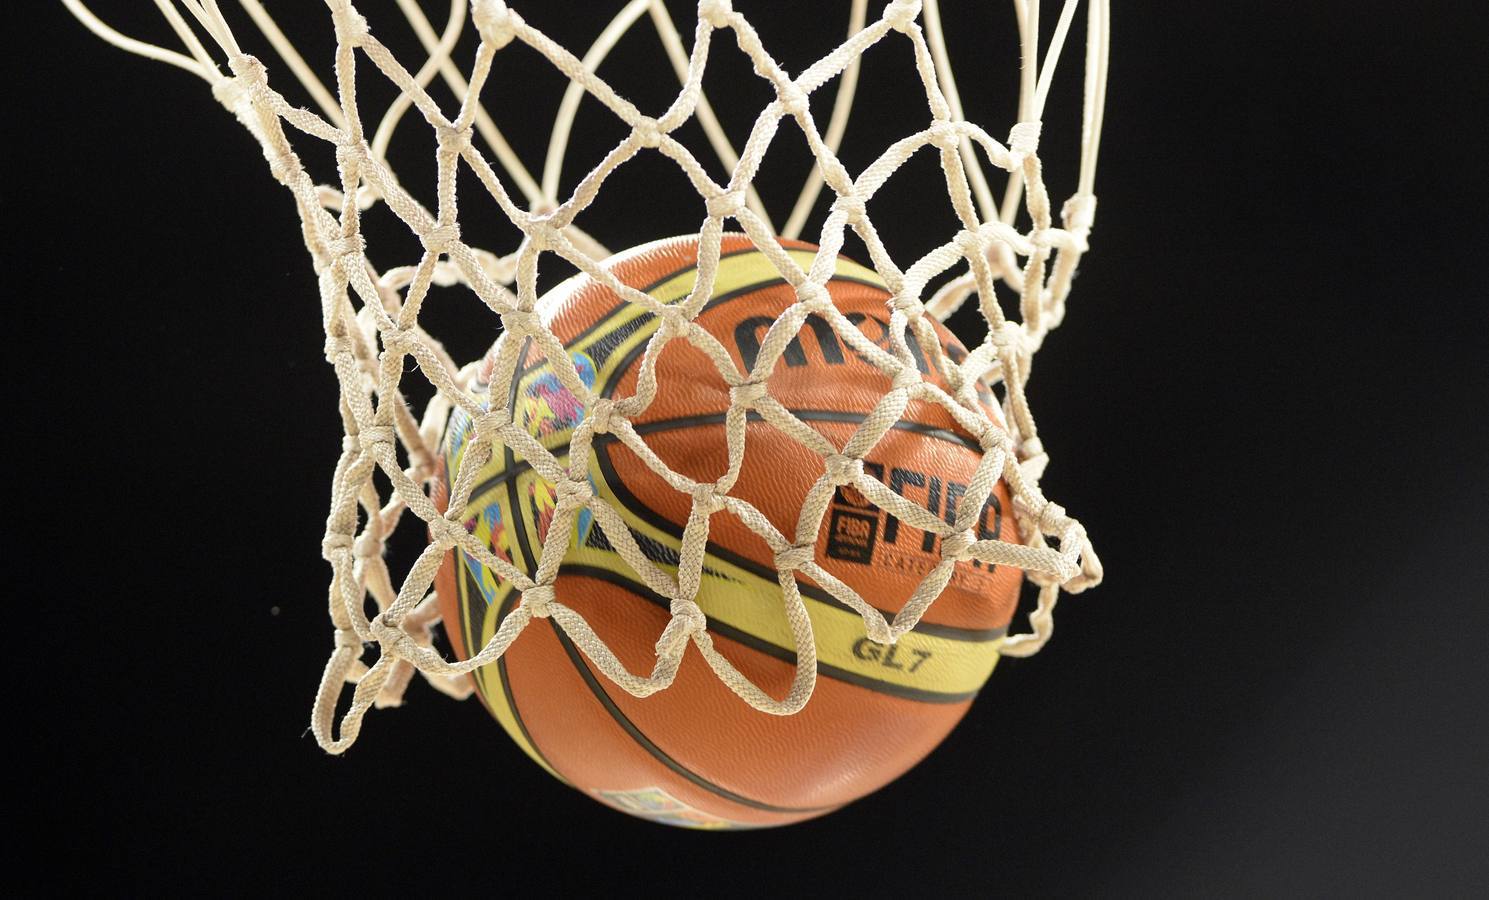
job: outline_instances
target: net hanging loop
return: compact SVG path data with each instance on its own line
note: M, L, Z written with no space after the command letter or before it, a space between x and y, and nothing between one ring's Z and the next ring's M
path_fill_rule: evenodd
M580 56L559 45L501 0L453 0L438 31L415 0L396 3L427 57L411 71L383 44L351 0L325 0L337 48L330 86L318 77L258 0L239 0L243 12L276 57L269 63L245 52L217 0L155 0L182 48L156 47L118 33L76 0L62 2L85 26L112 45L199 75L260 144L273 176L291 192L317 276L329 364L337 377L345 439L335 466L322 552L332 571L327 597L334 643L312 711L312 731L323 748L337 754L353 744L371 707L397 705L415 670L451 697L470 694L470 672L499 658L533 619L551 619L606 678L638 698L668 688L686 654L695 651L734 693L759 711L788 716L805 706L817 677L816 642L797 584L797 573L824 587L861 616L869 639L890 644L915 626L959 561L1017 566L1039 590L1028 633L1005 638L1001 653L1027 657L1049 641L1057 599L1099 584L1102 568L1083 527L1038 487L1048 460L1025 392L1034 357L1049 331L1058 326L1096 215L1094 183L1108 65L1109 3L1087 0L1080 160L1076 191L1057 208L1049 196L1038 151L1050 87L1081 0L1062 0L1051 40L1041 43L1039 0L1015 0L1020 53L1018 118L1004 142L966 117L945 44L939 0L892 0L871 17L867 0L850 0L845 39L794 77L780 67L747 15L727 0L700 1L693 44L687 47L662 0L626 2ZM550 252L664 321L643 359L635 397L594 397L570 366L554 365L554 375L585 407L587 420L564 463L516 423L499 390L489 408L474 391L475 366L459 367L419 319L431 286L466 286L505 327L491 356L497 385L514 377L517 346L529 340L551 361L568 357L538 311L537 260ZM678 167L704 201L696 290L674 307L618 282L600 263L610 252L575 223L614 172L639 153L659 153ZM771 548L782 585L781 610L795 645L796 671L785 696L776 698L753 683L714 647L696 597L709 520L720 513L740 519ZM892 621L815 563L811 549L833 491L848 485L905 523L940 536L942 559ZM656 396L655 356L669 340L689 341L710 357L730 388L730 469L714 483L698 483L669 468L630 424ZM559 600L553 587L571 521L587 512L642 582L668 601L670 614L649 673L629 670L583 616ZM843 448L835 446L773 399L766 379L809 313L827 318L845 343L891 378L886 397ZM912 399L941 405L983 446L984 460L951 522L908 502L864 471L863 459ZM743 374L692 320L708 301L725 221L735 222L794 289L798 300L767 335L753 370ZM533 575L515 567L466 530L459 518L496 443L513 449L558 490L556 517ZM692 505L676 573L648 559L619 516L581 477L594 433L617 439ZM908 43L931 119L854 174L839 160L865 50L884 42ZM784 533L730 489L738 477L746 411L821 455L825 472L804 502L794 535ZM873 226L872 203L894 172L917 152L937 152L959 229L909 266L896 263ZM521 592L521 601L470 659L451 663L432 647L439 616L431 585L444 554L456 548ZM568 79L539 175L526 169L483 102L498 93L489 76L498 53L518 53ZM850 227L894 298L889 347L872 343L835 310L824 285ZM649 116L603 78L603 62L622 36L650 21L679 91L668 107ZM741 52L774 95L741 145L730 143L701 85L710 57ZM788 116L798 126L814 159L804 186L778 232L754 185L762 159ZM559 192L566 149L581 100L587 96L627 127L627 136L565 196ZM401 185L386 156L394 132L414 112L436 133L437 203L429 210ZM462 166L523 237L514 248L476 248L460 232L455 175ZM420 240L419 257L379 271L361 229L362 215L381 203ZM446 513L431 500L438 436L452 410L471 417L477 437L451 477ZM989 331L960 362L943 358L923 317L944 320L974 297ZM975 537L970 519L1000 478L1009 486L1023 544ZM397 585L383 558L384 541L409 513L421 520L431 541ZM802 234L823 189L833 192L812 263L803 269L774 239ZM294 150L297 141L334 146L340 183L315 184ZM363 118L356 79L378 76L393 82L399 95L376 120ZM673 133L688 121L697 121L728 179L722 184ZM834 81L838 88L825 131L809 114L813 92ZM408 402L401 381L415 371L436 389L422 412ZM944 372L952 394L925 381L913 363L912 342ZM316 109L293 107L273 85L287 74L311 97ZM990 419L973 397L977 384L999 388L1002 409ZM451 54L467 27L476 33L477 49L467 70ZM443 110L428 91L438 77L459 100L457 111ZM995 290L1016 296L1017 319L1004 313ZM987 168L1007 176L1001 197L994 194ZM337 704L349 682L352 700L337 724ZM949 272L953 275L927 298L929 283Z

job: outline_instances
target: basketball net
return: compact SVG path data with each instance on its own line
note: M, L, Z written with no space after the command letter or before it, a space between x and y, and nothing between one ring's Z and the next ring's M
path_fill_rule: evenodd
M335 644L314 704L311 729L323 749L337 754L355 742L369 708L398 705L415 671L452 697L472 693L468 673L499 658L534 618L552 618L605 676L638 698L668 688L691 647L745 703L782 716L805 706L817 676L816 644L795 578L809 578L862 616L867 638L888 645L915 626L962 560L1018 567L1039 589L1030 632L1004 638L1001 653L1030 656L1050 638L1057 598L1098 584L1102 570L1080 523L1043 495L1038 483L1047 461L1026 396L1032 361L1046 334L1058 325L1095 213L1094 178L1107 68L1108 3L1088 1L1080 177L1056 224L1037 151L1045 100L1079 0L1064 1L1051 40L1041 49L1038 0L1014 0L1022 56L1019 115L1006 143L964 119L934 0L893 0L869 23L864 0L852 0L847 40L793 78L776 63L745 15L725 0L702 0L690 51L660 0L627 3L582 58L560 46L499 0L474 0L468 16L480 40L470 71L462 73L449 55L468 19L464 0L452 0L447 25L438 33L414 0L396 0L429 55L415 72L396 60L349 0L326 0L336 40L333 97L257 0L240 0L245 12L320 109L295 108L269 84L269 66L243 51L215 0L155 0L186 52L138 42L111 29L76 0L63 1L93 32L119 47L193 71L259 141L274 178L291 191L319 283L327 360L336 372L345 437L334 474L322 554L332 568L328 600ZM474 481L496 444L513 449L557 489L558 504L548 534L567 536L584 508L643 581L670 600L671 613L649 674L630 672L580 614L555 599L553 585L568 544L548 539L533 575L504 560L462 526ZM600 263L610 252L573 224L617 169L639 153L660 153L680 168L708 208L698 239L698 286L672 306L619 282ZM776 698L751 682L714 647L697 596L711 516L723 513L747 523L774 551L786 618L796 639L797 671L786 697ZM614 400L598 397L583 383L538 312L537 268L542 253L555 254L663 323L646 348L636 395ZM815 563L813 550L833 489L847 485L910 526L940 535L940 559L891 620ZM667 342L682 339L707 352L731 387L729 471L715 483L699 483L668 468L630 424L668 385L648 376ZM809 314L828 318L843 341L889 376L891 387L845 446L836 448L770 396L768 377ZM938 403L983 447L983 457L950 522L910 502L864 471L862 460L913 400ZM752 370L743 373L693 319L710 299L726 219L736 223L796 291L797 300L770 328ZM616 511L587 487L591 442L601 433L625 443L672 487L693 497L676 572L665 571L643 554ZM856 176L837 159L864 51L882 40L909 43L930 114L924 128L891 144ZM960 229L905 267L887 253L866 208L896 169L925 147L937 152ZM517 51L529 66L551 66L569 80L540 182L523 167L481 102L496 54ZM728 493L740 471L747 411L822 455L825 471L807 495L794 533L782 533L750 504ZM448 662L431 645L439 614L430 583L450 549L458 548L523 592L487 645L463 662ZM501 323L489 408L472 393L474 366L459 367L419 320L432 285L468 287ZM523 339L530 339L585 410L564 464L513 420L507 391ZM654 23L681 87L669 108L652 118L623 98L596 72L608 51L643 16ZM892 296L890 348L881 349L834 311L825 286L851 227ZM742 52L774 93L738 152L725 136L700 87L711 54ZM783 227L775 228L751 185L767 149L787 115L797 123L817 164ZM575 110L587 93L628 127L629 134L562 199L557 177ZM437 137L437 207L431 211L406 192L384 157L393 126L412 107ZM464 241L457 215L457 169L464 164L523 238L505 255ZM380 201L408 226L424 248L415 261L378 270L359 227L363 213ZM427 491L439 475L436 449L447 415L456 406L471 416L476 434L452 481L447 513L439 513ZM941 321L974 297L988 334L960 364L947 358L927 316ZM431 540L397 587L384 557L385 541L407 512L423 520ZM976 519L1000 476L1010 488L1022 543L976 539ZM356 73L370 65L401 91L370 137L358 103ZM803 270L774 239L799 235L823 186L836 195L815 239L821 250ZM333 144L341 183L316 185L292 147L291 138ZM719 184L672 132L696 118L731 177ZM414 410L400 388L409 359L437 391L425 410ZM810 95L840 78L828 127L820 130L809 108ZM439 76L462 101L451 116L425 90ZM976 399L977 382L996 388L1004 421L990 417ZM921 377L911 340L952 390L943 391ZM1017 299L1018 319L1005 315L994 291L1000 281ZM983 165L1008 173L1001 201L995 201ZM346 683L356 686L338 730L335 711ZM927 298L930 280L956 272Z

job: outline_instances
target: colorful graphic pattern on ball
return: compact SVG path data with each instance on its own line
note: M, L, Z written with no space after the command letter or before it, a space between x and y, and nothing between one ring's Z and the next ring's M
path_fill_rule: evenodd
M517 405L518 419L531 435L540 439L557 434L567 435L583 420L584 405L546 368L528 383ZM493 503L474 510L464 523L467 532L475 535L496 554L512 563L514 552L505 523L502 504ZM528 485L526 496L529 511L535 522L539 543L545 538L557 505L557 490L544 479L533 479ZM467 413L457 408L452 415L448 428L450 437L447 452L447 465L458 459L473 431ZM498 579L475 559L461 552L463 565L475 582L488 606L496 601L500 590ZM593 362L582 352L574 352L570 358L585 387L594 387L596 371ZM592 527L593 513L586 509L579 512L576 530L581 543ZM482 402L482 409L489 409L489 398Z

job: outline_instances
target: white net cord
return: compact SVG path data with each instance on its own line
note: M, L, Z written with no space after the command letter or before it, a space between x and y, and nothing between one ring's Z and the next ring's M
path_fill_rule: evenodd
M132 41L97 19L77 0L62 0L89 28L116 45L199 74L260 143L273 176L292 193L318 279L327 359L336 373L345 438L335 467L323 551L332 571L328 597L335 642L312 711L312 732L325 750L339 754L355 741L370 707L397 705L416 670L452 697L470 694L468 673L499 658L534 618L552 618L605 676L638 698L667 688L690 648L747 704L768 714L791 715L807 703L817 676L815 638L797 585L798 572L858 612L872 641L891 643L915 626L962 560L1017 567L1039 588L1029 632L1005 638L1001 653L1027 657L1050 640L1057 598L1098 584L1103 572L1082 525L1039 489L1047 458L1025 393L1034 355L1064 316L1071 281L1095 218L1094 180L1107 68L1108 3L1088 0L1080 172L1076 191L1055 216L1038 153L1044 106L1079 0L1062 2L1052 38L1041 48L1038 0L1015 0L1022 55L1019 116L1005 144L963 116L934 0L893 0L870 22L866 0L852 2L847 39L793 78L777 64L746 17L725 0L699 2L692 47L686 48L661 0L626 3L583 57L573 55L498 0L453 1L444 28L437 32L414 0L396 2L429 58L411 72L377 39L350 0L326 0L336 39L333 91L323 86L257 0L240 5L319 109L296 108L270 86L266 64L242 50L216 0L156 0L185 53ZM621 283L600 264L610 252L574 224L617 168L646 151L659 153L680 168L707 208L698 236L698 286L672 306ZM735 515L771 546L797 654L796 674L785 697L775 697L747 679L713 645L697 596L712 515ZM419 321L421 308L433 285L463 285L501 321L492 384L510 383L525 338L586 410L563 462L514 420L503 391L492 391L489 407L471 391L474 367L461 368ZM636 395L612 400L594 396L538 313L537 263L548 252L657 316L662 325L645 348ZM833 490L846 484L907 525L940 535L940 560L891 620L815 562L813 550ZM643 582L671 601L672 618L657 640L655 665L645 674L629 671L581 615L555 598L553 585L579 510L586 510ZM706 353L731 388L727 471L714 482L697 482L667 467L630 424L661 390L655 366L664 345L680 338ZM842 340L885 373L892 386L846 444L837 447L770 396L768 377L809 314L827 319ZM983 457L949 523L864 472L863 459L914 400L939 404L983 447ZM693 320L709 300L727 220L742 230L795 290L796 300L768 330L752 369L741 372L722 345ZM496 446L509 447L557 489L557 508L533 575L507 562L463 527L476 477ZM586 479L592 441L604 433L621 442L692 503L675 574L647 559L615 509L594 495ZM837 158L863 52L886 39L910 44L930 122L889 146L856 176ZM528 173L481 102L497 54L518 49L569 79L540 178ZM444 556L456 547L522 591L522 599L488 643L463 662L448 662L431 645L439 615L430 586ZM903 268L885 249L868 206L901 164L926 147L937 154L960 230ZM822 457L824 467L789 534L731 492L744 456L746 415L751 412ZM681 89L660 115L645 115L596 73L621 34L645 17L656 29ZM851 227L892 296L888 350L873 343L834 306L825 286ZM774 93L737 151L702 94L703 71L728 36ZM752 185L763 158L787 116L798 126L816 163L796 204L777 230ZM579 98L596 99L629 129L627 135L564 197L558 178ZM436 208L429 210L403 187L385 159L394 126L409 109L417 112L437 136ZM475 247L462 236L455 190L462 165L523 236L507 253ZM381 202L420 240L418 259L379 271L369 258L360 218ZM448 412L458 407L474 421L475 436L451 480L447 512L440 514L427 490L439 475L436 448ZM947 358L932 328L974 297L988 334L960 363ZM977 515L1000 477L1012 493L1022 543L976 539ZM385 543L406 512L423 521L431 541L398 583L384 559ZM393 83L400 95L369 135L358 105L357 72L366 63ZM824 186L835 197L814 241L820 249L805 270L775 240L800 234ZM339 184L316 185L292 147L290 133L334 146ZM673 132L696 119L730 177L719 184ZM421 413L399 387L409 360L437 393ZM810 110L810 95L840 78L829 123L820 130ZM465 74L450 56L468 20L480 38ZM461 100L449 116L426 90L436 76ZM978 383L997 387L1002 416L989 417L976 397ZM952 390L942 390L920 375L909 339ZM994 290L997 282L1017 298L1017 319L1004 314ZM1008 175L1000 202L986 178L985 164ZM337 707L346 683L356 685L337 728ZM949 272L958 272L932 293L929 284Z

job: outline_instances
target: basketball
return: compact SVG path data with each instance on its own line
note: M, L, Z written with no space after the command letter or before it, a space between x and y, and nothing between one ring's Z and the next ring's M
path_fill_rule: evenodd
M556 778L615 809L667 824L708 829L778 826L828 813L885 785L924 758L958 723L993 669L1023 581L1019 569L964 560L915 629L888 646L867 639L860 615L802 574L796 577L817 638L820 678L804 710L786 717L756 711L732 692L691 646L671 687L641 700L609 682L551 620L534 620L502 657L472 673L479 697L521 749ZM791 685L796 659L771 547L734 514L714 514L698 597L715 647L749 679L777 698ZM902 523L849 486L836 489L818 533L814 561L888 616L899 609L938 560L938 535ZM556 600L580 613L633 673L651 671L669 602L643 584L587 510L578 517L554 588ZM658 355L656 399L631 422L652 451L673 471L710 483L729 469L725 419L732 393L711 358L687 340L675 339ZM890 379L841 339L823 317L809 316L768 379L769 394L839 449L891 388ZM586 276L575 276L545 295L537 308L584 382L599 398L624 398L636 393L642 354L660 318ZM915 400L864 460L865 474L950 523L982 454L978 443L939 404ZM594 438L589 477L594 497L617 511L645 555L663 571L674 572L693 498L666 483L637 453L610 434ZM533 574L558 495L512 448L498 444L477 480L463 519L467 530L518 568ZM694 320L726 348L741 374L750 371L770 324L798 298L768 259L744 235L725 235L711 300ZM729 495L748 501L784 534L793 534L804 497L826 466L819 454L751 413L740 476ZM484 645L522 594L457 547L445 559L435 584L449 640L462 660ZM565 463L569 441L585 411L530 340L520 351L509 397L513 419ZM670 305L688 296L698 279L696 237L659 241L615 255L603 265L620 281ZM890 295L874 271L840 255L827 287L834 306L871 341L889 349ZM979 538L1019 542L1007 488L1000 480L974 528ZM445 473L454 473L474 432L471 417L457 408L446 429L440 452ZM807 269L817 249L808 243L781 241L798 265ZM908 342L927 381L950 390L913 339ZM963 346L938 323L937 335L949 361L966 358ZM487 354L475 390L489 404L494 357ZM990 417L1000 423L991 392L979 390ZM435 491L441 509L450 486Z

